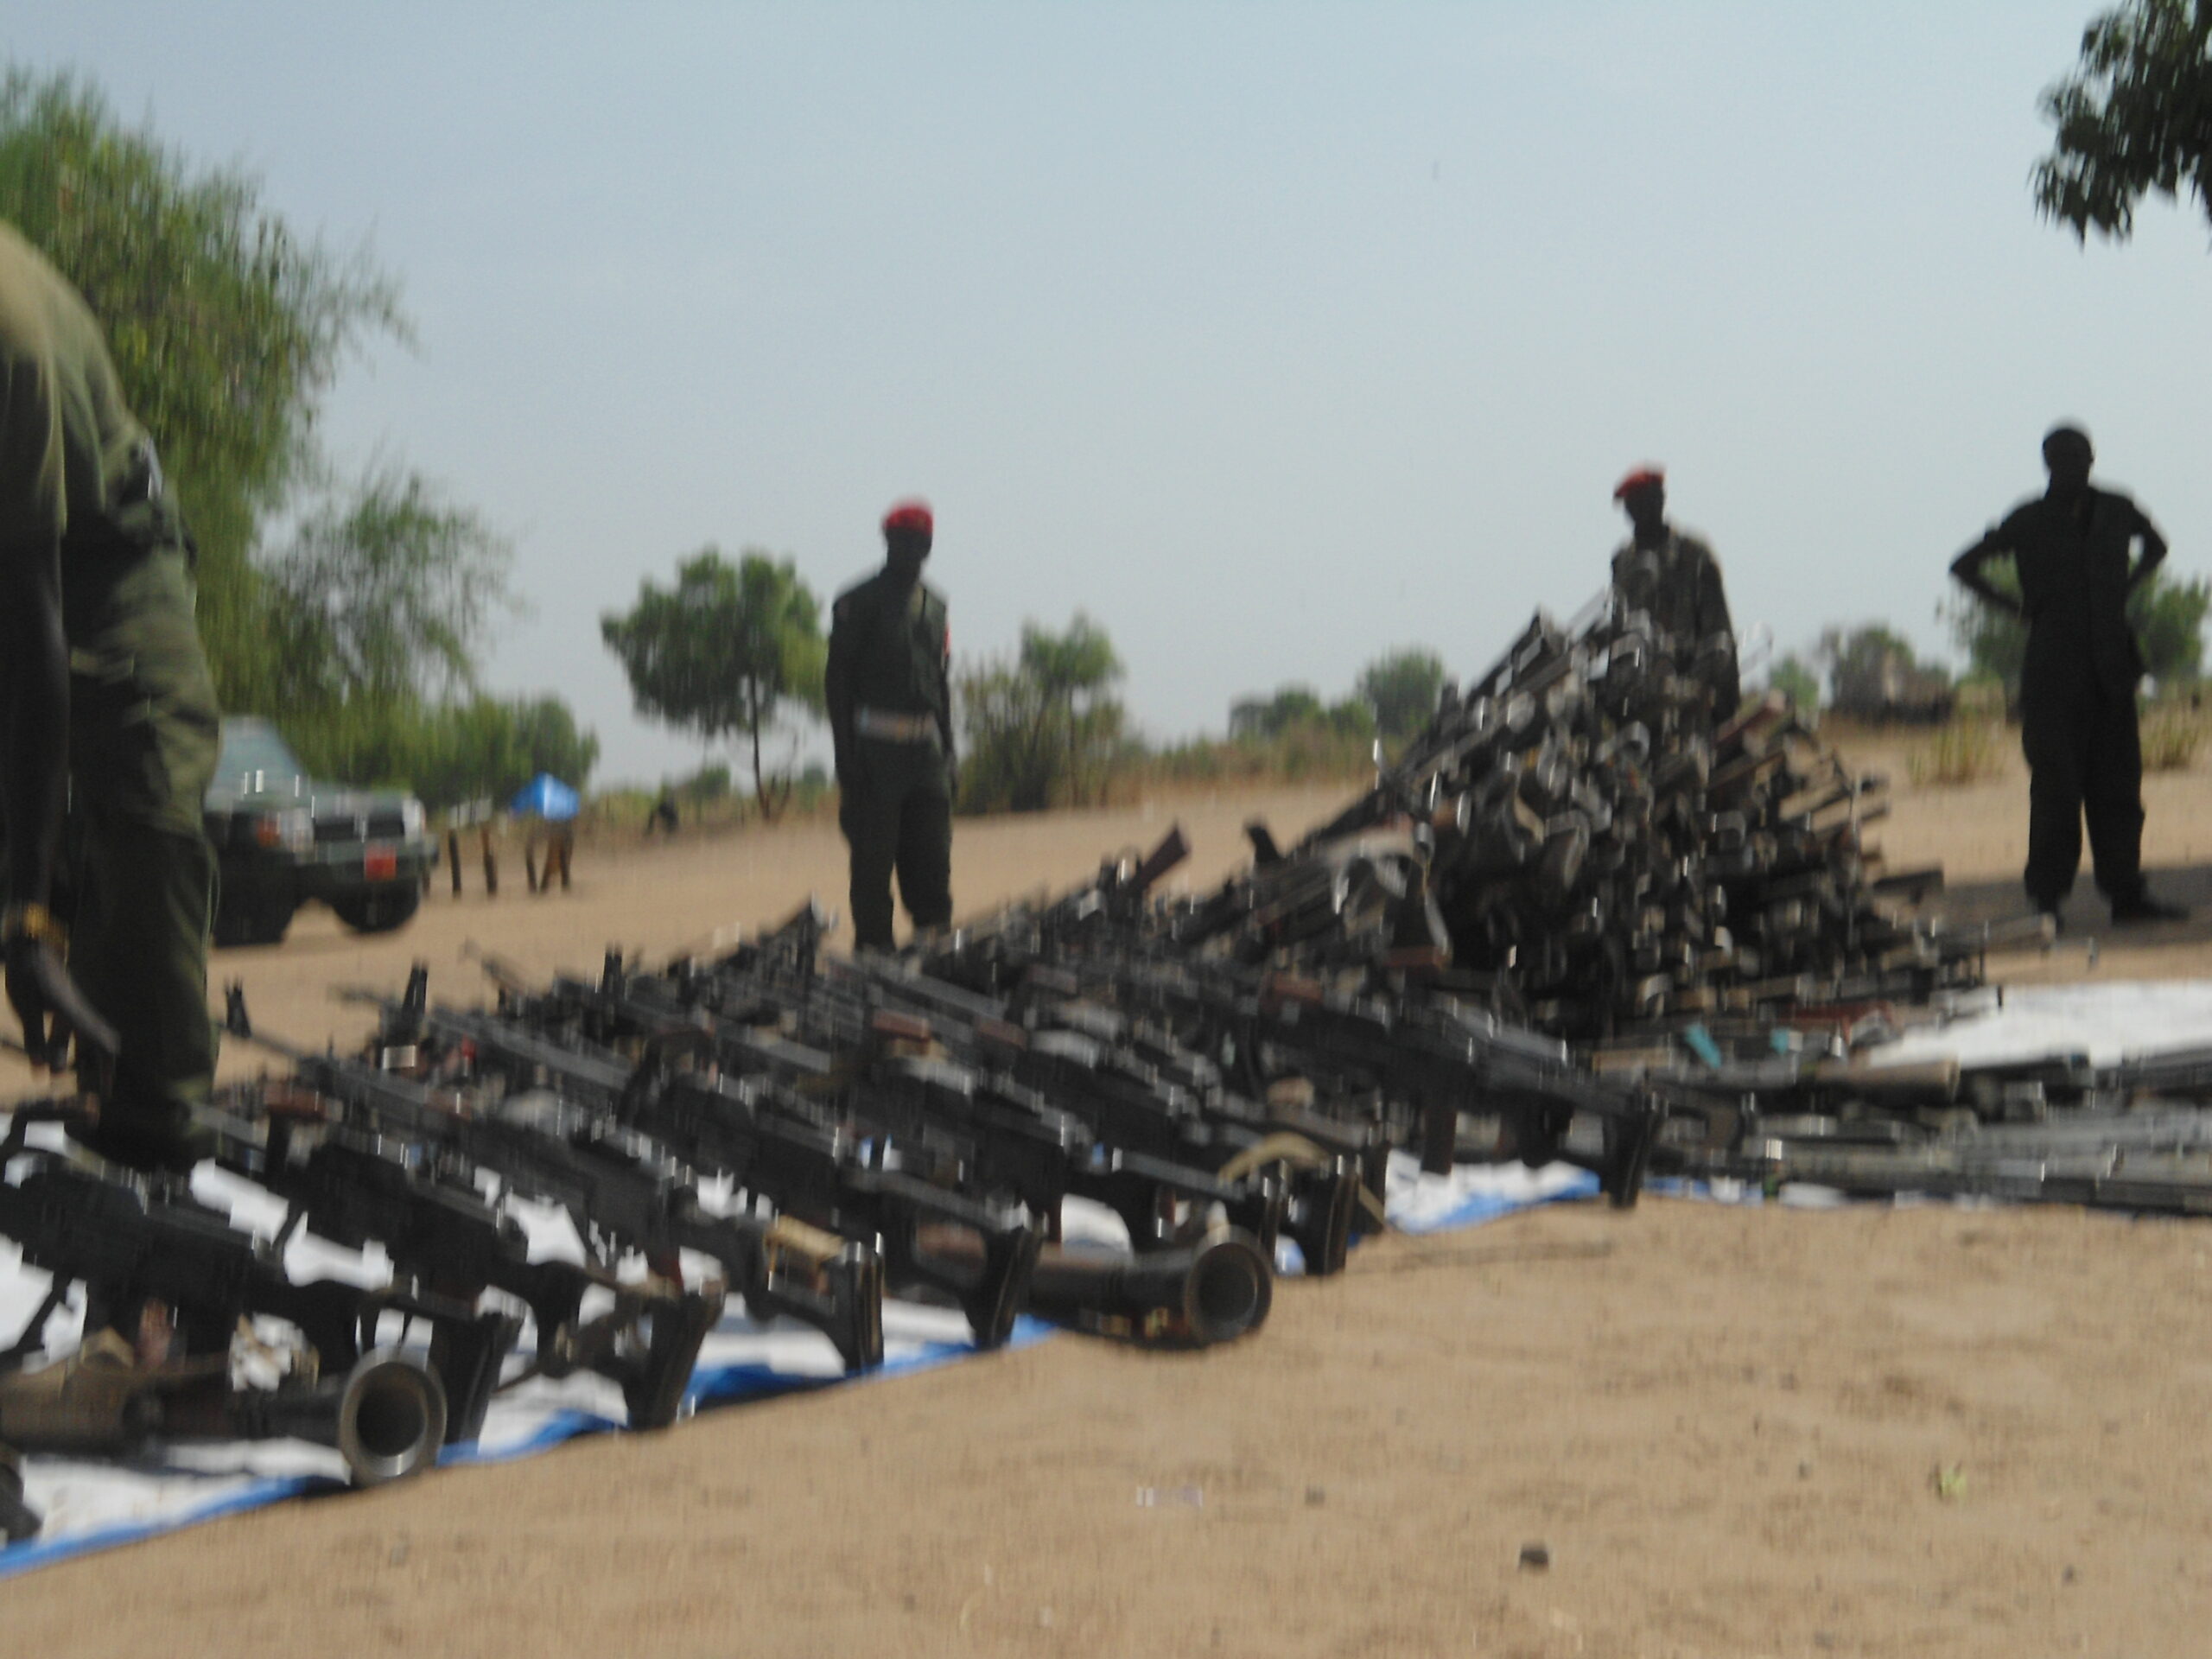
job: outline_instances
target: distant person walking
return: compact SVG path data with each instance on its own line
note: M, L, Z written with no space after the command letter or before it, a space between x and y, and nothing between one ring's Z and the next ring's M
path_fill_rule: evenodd
M1613 495L1630 522L1631 536L1612 556L1611 585L1629 607L1644 612L1691 657L1681 665L1712 690L1712 715L1717 723L1734 715L1741 700L1735 638L1719 567L1707 543L1676 530L1665 520L1664 472L1656 466L1633 469L1618 484Z
M2125 610L2128 596L2161 563L2169 550L2155 527L2128 497L2089 484L2094 454L2088 436L2076 426L2061 425L2049 432L2041 446L2050 482L2044 495L2021 503L1954 562L1951 575L1983 602L2027 621L2028 637L2021 677L2023 750L2031 771L2029 850L2023 879L2035 907L2056 918L2076 878L2085 815L2096 880L2118 925L2183 919L2188 912L2151 896L2140 871L2142 766L2135 694L2145 664ZM1993 585L1987 574L1992 560L2011 556L2018 575L2017 596Z
M857 948L891 950L894 944L891 879L896 870L900 897L918 931L939 931L950 924L951 782L954 753L949 674L949 629L945 601L920 580L933 540L933 517L925 504L912 500L894 506L882 522L887 558L881 571L842 593L833 603L824 690L841 796L839 822L849 848L850 901Z

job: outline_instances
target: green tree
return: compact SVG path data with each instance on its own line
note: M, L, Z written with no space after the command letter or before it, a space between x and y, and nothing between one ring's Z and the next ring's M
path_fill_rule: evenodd
M477 658L494 612L507 607L512 545L471 510L450 504L421 478L384 467L365 477L349 496L322 500L300 519L286 547L268 565L272 602L268 611L278 660L270 673L286 709L358 702L391 709L475 690Z
M1314 689L1300 683L1283 685L1268 696L1242 698L1232 702L1229 717L1229 733L1232 741L1268 741L1300 728L1323 728L1328 723L1328 709Z
M1840 713L1876 718L1948 705L1949 674L1938 664L1917 662L1910 642L1883 624L1866 624L1847 631L1832 627L1824 632L1815 655L1827 668L1831 706Z
M360 253L341 254L297 232L262 202L259 181L236 168L200 168L143 130L122 125L96 89L67 75L43 76L14 67L0 75L0 212L81 291L100 321L132 409L149 427L200 548L200 623L225 706L283 712L271 677L282 658L270 649L266 597L251 558L260 525L314 465L313 426L323 397L351 353L377 336L408 337L394 283Z
M1025 622L1015 658L963 669L957 683L963 733L961 800L969 810L1041 810L1055 804L1087 804L1102 798L1124 745L1125 711L1111 692L1124 673L1107 633L1080 611L1062 634Z
M577 728L572 712L556 697L505 699L480 695L462 702L394 707L345 706L326 719L284 728L302 762L314 774L353 784L408 788L435 810L484 800L501 804L538 772L547 772L582 791L600 753L596 735Z
M774 820L791 794L791 774L770 770L764 760L763 741L788 708L820 714L825 653L817 601L791 562L747 550L734 567L711 545L679 565L674 587L664 590L646 579L631 611L602 615L602 638L623 664L639 713L698 734L705 743L741 734L749 738L755 798L765 817Z
M2152 679L2162 687L2194 683L2202 673L2204 623L2212 607L2212 583L2202 578L2176 579L2162 568L2130 594L2126 608ZM1955 643L1969 661L1969 677L2001 682L2009 699L2018 699L2027 639L2026 622L2014 613L1989 606L1962 592L1940 607ZM2018 594L2017 575L2009 559L1989 566L1991 583L2009 594Z
M1821 702L1820 680L1815 670L1799 653L1790 652L1775 662L1768 671L1768 685L1770 690L1782 691L1799 709L1808 711L1818 709Z
M2056 130L2053 149L2035 169L2034 189L2039 211L2085 240L2089 230L2123 241L2132 234L2135 206L2150 193L2179 202L2189 196L2212 219L2212 0L2129 0L2094 18L2084 30L2079 60L2072 73L2044 92L2042 111Z
M1385 741L1394 745L1405 743L1426 729L1435 715L1446 676L1445 665L1438 654L1420 647L1405 647L1389 652L1363 668L1355 683L1355 695L1372 710L1374 728Z

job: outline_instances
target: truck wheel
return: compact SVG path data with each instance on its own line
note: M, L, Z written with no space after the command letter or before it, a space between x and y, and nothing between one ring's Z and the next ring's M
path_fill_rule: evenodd
M400 882L329 900L331 907L346 925L360 933L390 932L404 925L416 912L421 900L421 887L414 882Z

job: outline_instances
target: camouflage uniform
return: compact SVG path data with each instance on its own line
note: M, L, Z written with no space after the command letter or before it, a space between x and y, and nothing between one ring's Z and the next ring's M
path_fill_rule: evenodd
M1698 673L1713 690L1715 718L1725 720L1739 707L1740 691L1733 631L1719 566L1706 543L1669 528L1657 547L1640 547L1631 539L1612 555L1611 583L1629 608L1643 612L1688 655L1682 666L1696 665Z
M116 1027L120 1041L114 1086L100 1116L105 1148L128 1160L148 1147L175 1147L212 1079L216 1045L206 998L207 955L216 865L203 830L202 799L219 754L219 709L194 619L194 557L143 427L130 415L97 323L79 296L17 233L0 225L0 558L58 559L63 627L68 646L70 825L59 860L74 898L69 938L69 971L92 1005Z
M889 950L894 942L891 879L895 868L905 907L918 929L946 926L953 913L950 879L953 747L949 682L949 632L945 603L912 569L893 564L842 594L834 603L825 677L825 694L841 789L840 823L850 850L850 902L857 945Z

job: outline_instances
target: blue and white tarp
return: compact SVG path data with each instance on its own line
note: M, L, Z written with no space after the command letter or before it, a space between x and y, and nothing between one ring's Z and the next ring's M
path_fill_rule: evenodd
M40 1539L0 1552L0 1578L110 1546L344 1484L344 1465L336 1452L296 1440L167 1446L142 1461L124 1463L37 1455L25 1459L26 1494L48 1522ZM753 1322L734 1298L702 1348L687 1405L700 1408L909 1373L976 1354L965 1320L957 1312L893 1300L885 1303L886 1365L849 1379L826 1336L794 1321ZM1389 1214L1408 1230L1428 1232L1482 1222L1537 1203L1595 1193L1596 1181L1580 1169L1463 1168L1446 1177L1422 1176L1410 1156L1394 1157L1389 1184ZM577 1435L617 1429L625 1414L619 1389L609 1381L588 1374L524 1382L495 1398L479 1443L447 1451L448 1465L529 1456ZM388 1266L380 1251L347 1252L299 1232L287 1246L286 1268L295 1279L335 1278L368 1285L385 1281ZM283 1206L259 1188L204 1165L193 1179L195 1197L229 1211L235 1224L271 1236L283 1219ZM0 1242L0 1339L32 1316L48 1288L47 1275L22 1266L13 1245ZM536 1256L581 1257L581 1247L564 1214L527 1205L518 1208ZM1070 1242L1126 1246L1127 1235L1109 1211L1071 1199L1065 1224ZM67 1307L54 1315L47 1332L49 1352L73 1350L81 1313ZM1052 1326L1024 1318L1009 1345L1021 1346L1052 1333ZM1276 1265L1284 1272L1298 1271L1296 1248L1285 1241ZM60 1144L35 1130L32 1144Z
M296 1441L169 1447L145 1462L124 1464L38 1456L26 1459L26 1491L48 1522L39 1541L0 1552L0 1578L96 1549L343 1483L338 1454ZM2005 992L2001 1006L1911 1032L1867 1059L1903 1063L1952 1056L1968 1063L2080 1052L2097 1062L2212 1043L2212 982L2030 988ZM1446 1176L1427 1176L1403 1154L1391 1160L1386 1208L1394 1226L1418 1234L1470 1226L1543 1203L1595 1196L1595 1178L1575 1167L1463 1166ZM734 1301L702 1349L691 1399L704 1407L849 1382L826 1337L791 1321L752 1322ZM447 1463L500 1460L532 1454L576 1435L618 1427L624 1412L617 1388L588 1375L527 1382L498 1397L478 1445L448 1450ZM857 1382L949 1363L975 1352L963 1317L950 1311L894 1300L886 1304L887 1365ZM295 1278L335 1277L373 1285L387 1274L381 1252L348 1253L301 1233L289 1243L285 1263ZM203 1166L194 1179L194 1193L266 1236L281 1223L282 1206L259 1189ZM22 1266L13 1246L0 1240L0 1341L34 1313L47 1288L46 1275ZM525 1207L521 1213L535 1255L581 1257L581 1248L564 1215ZM1127 1242L1107 1212L1071 1204L1070 1239ZM67 1353L75 1344L77 1313L65 1307L46 1332L50 1351ZM1042 1339L1052 1327L1024 1319L1013 1339L1017 1345ZM1284 1243L1277 1266L1297 1271L1296 1247ZM1821 1204L1825 1194L1784 1192L1784 1202Z

